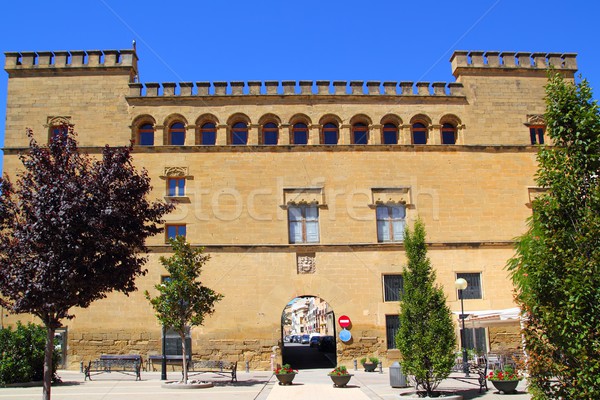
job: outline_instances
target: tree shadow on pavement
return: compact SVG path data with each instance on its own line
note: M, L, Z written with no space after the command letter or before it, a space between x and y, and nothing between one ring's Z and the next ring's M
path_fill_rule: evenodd
M207 380L212 382L214 386L229 387L250 387L260 385L265 385L270 379L270 377L263 379L257 379L239 380L236 382L231 382L230 380L224 381L226 380Z

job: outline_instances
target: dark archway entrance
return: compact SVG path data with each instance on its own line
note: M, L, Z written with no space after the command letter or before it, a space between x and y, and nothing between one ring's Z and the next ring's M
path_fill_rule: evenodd
M319 297L307 295L294 298L286 304L281 316L281 327L283 348L282 353L283 364L289 364L295 369L330 368L336 365L336 338L335 315L329 304Z

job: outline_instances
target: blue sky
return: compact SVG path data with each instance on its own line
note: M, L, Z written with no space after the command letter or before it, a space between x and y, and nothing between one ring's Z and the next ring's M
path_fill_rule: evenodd
M141 82L284 80L356 80L453 82L449 60L453 50L479 50L578 53L579 72L596 88L595 99L600 97L600 52L598 28L600 21L600 3L588 0L556 1L499 0L411 1L312 1L184 1L60 0L50 1L34 0L27 2L8 1L3 6L3 21L0 25L0 51L22 51L120 49L131 48L132 39L136 39ZM4 143L7 74L3 73L0 82L0 141Z

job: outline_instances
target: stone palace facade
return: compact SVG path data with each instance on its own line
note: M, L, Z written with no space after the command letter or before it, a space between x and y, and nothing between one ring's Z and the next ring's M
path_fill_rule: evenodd
M513 254L514 238L525 231L531 200L540 190L534 184L537 146L544 142L544 88L549 64L572 80L577 69L575 54L457 51L450 57L454 82L287 81L139 83L136 49L95 51L13 52L5 54L8 89L3 171L13 178L21 166L17 154L28 146L25 128L32 128L39 142L49 139L54 125L73 124L83 151L98 155L105 144L117 146L135 142L134 162L148 171L153 183L152 197L178 203L177 210L167 216L165 233L149 240L148 274L136 280L139 290L128 297L117 293L76 312L62 330L66 365L72 368L103 353L160 354L161 328L143 295L166 275L157 257L169 254L168 235L184 234L192 245L203 246L211 258L203 273L203 283L224 295L213 316L191 332L192 353L199 358L236 360L254 369L269 369L273 351L281 358L283 312L294 297L314 296L327 303L339 334L338 316L345 315L351 319L349 342L336 341L337 361L351 366L352 360L375 354L388 365L399 357L394 345L402 267L406 264L402 230L421 217L427 229L430 258L453 311L461 312L454 280L466 278L465 312L513 309L512 286L504 265ZM483 351L497 351L519 346L518 321L470 325L467 339ZM10 315L3 323L33 319L22 315Z

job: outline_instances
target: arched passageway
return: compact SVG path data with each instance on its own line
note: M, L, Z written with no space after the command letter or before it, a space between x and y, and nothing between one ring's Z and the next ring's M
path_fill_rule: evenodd
M286 304L281 316L281 327L283 348L282 353L283 364L289 364L295 369L329 368L336 365L335 315L328 303L319 297L308 295L294 298Z

